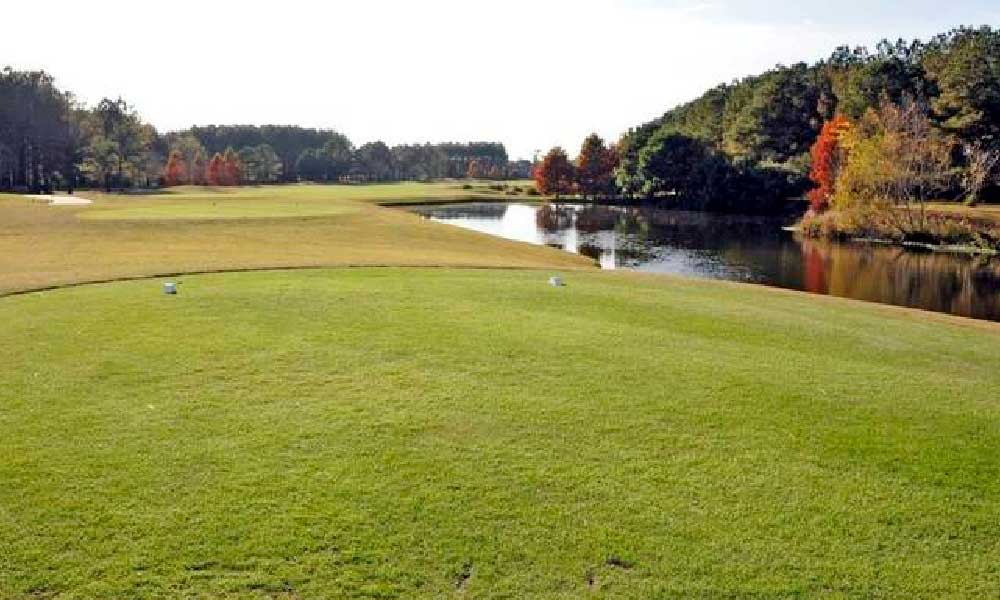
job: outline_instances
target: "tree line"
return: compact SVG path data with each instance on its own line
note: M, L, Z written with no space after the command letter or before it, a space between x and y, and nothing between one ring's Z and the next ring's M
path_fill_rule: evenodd
M97 186L108 190L163 185L232 185L306 181L325 182L346 181L351 182L478 178L501 179L531 177L531 162L510 160L502 143L486 142L398 145L391 147L380 141L355 146L347 137L337 131L280 125L249 125L193 127L184 131L161 133L142 119L134 106L122 99L103 99L94 107L83 106L71 93L59 89L50 74L38 71L18 71L8 67L0 71L0 189L47 190Z
M614 146L618 161L613 171L613 188L618 197L655 200L689 208L723 211L756 212L780 210L786 198L802 196L818 184L810 177L814 159L811 151L827 122L843 130L843 123L865 124L859 131L878 137L880 130L871 123L902 118L888 113L896 109L907 113L910 125L924 124L933 135L921 137L945 149L946 161L937 164L946 174L926 183L923 194L951 200L971 196L972 202L997 193L994 170L1000 144L1000 31L985 27L953 29L926 42L884 41L874 49L840 47L827 60L781 67L711 89L698 99L675 108L656 119L628 130ZM570 193L581 184L559 172L567 166L557 157L565 152L554 148L543 163L539 178L562 193Z

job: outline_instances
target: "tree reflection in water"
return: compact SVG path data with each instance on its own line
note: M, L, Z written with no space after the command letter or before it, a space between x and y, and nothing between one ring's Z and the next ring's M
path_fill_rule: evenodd
M819 293L914 307L1000 321L1000 260L939 253L918 253L892 246L799 239L781 228L786 222L778 218L734 216L622 206L556 204L536 205L480 204L422 208L417 211L433 219L521 241L549 245L596 259L604 269L622 268L760 283Z

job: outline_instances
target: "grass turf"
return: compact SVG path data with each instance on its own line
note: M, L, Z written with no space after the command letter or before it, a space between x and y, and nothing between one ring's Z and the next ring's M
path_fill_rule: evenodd
M411 182L361 185L317 185L311 184L225 188L185 187L169 188L155 193L126 196L91 192L82 194L98 203L95 208L81 213L82 218L103 220L222 219L327 216L357 208L354 203L389 204L397 205L482 200L531 199L526 195L510 196L489 187L489 182L464 183L452 181L426 183ZM534 185L527 182L506 182L509 187Z
M995 325L835 299L720 283L590 272L570 273L567 288L552 289L538 272L398 269L351 269L185 276L179 297L163 297L157 281L118 282L0 299L0 597L537 597L994 597L1000 594L1000 373L995 367L1000 331Z
M303 266L394 265L547 268L593 268L593 261L553 249L521 244L428 221L399 209L382 208L379 203L414 203L513 198L477 183L471 191L454 182L426 184L340 185L293 185L221 189L178 188L147 195L86 194L95 200L92 206L53 207L20 196L0 194L0 294L78 283L170 273Z

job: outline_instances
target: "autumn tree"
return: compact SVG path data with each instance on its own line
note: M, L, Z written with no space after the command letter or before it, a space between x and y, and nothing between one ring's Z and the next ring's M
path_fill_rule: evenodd
M555 195L558 199L560 195L572 193L574 189L575 169L564 150L558 146L550 150L536 168L534 174L534 178L538 191L544 195Z
M596 196L612 194L614 190L614 174L618 161L617 152L612 148L608 148L602 138L596 134L591 134L584 141L579 155L576 162L576 179L580 192L585 196Z
M841 136L850 126L849 121L844 117L838 115L823 125L821 132L811 149L812 166L809 178L817 186L808 193L811 211L818 213L823 212L828 208L835 189L835 184L839 169L843 159L843 149L840 143Z
M188 181L194 185L207 185L207 179L208 163L204 149L197 149L189 165L189 174Z
M847 131L841 142L848 151L848 157L837 178L833 204L838 209L861 209L879 212L903 234L923 230L926 224L926 202L948 186L952 177L951 163L954 141L948 135L933 127L925 108L915 101L905 101L901 106L884 99L879 110L869 109L862 118Z
M480 167L479 161L477 159L473 159L468 163L468 167L466 173L466 177L472 179L478 179L483 177Z
M206 171L206 183L210 186L216 186L223 185L225 165L225 161L221 153L216 153L209 162Z
M237 186L242 183L243 175L243 166L238 155L232 147L228 147L223 155L222 174L222 185L233 186Z
M166 186L174 186L186 183L187 173L187 168L184 162L183 156L179 150L173 150L170 154L164 173L164 181Z

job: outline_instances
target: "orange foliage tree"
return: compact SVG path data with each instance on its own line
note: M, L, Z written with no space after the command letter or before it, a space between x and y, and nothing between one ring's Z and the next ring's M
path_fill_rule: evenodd
M568 158L566 152L561 148L557 147L550 150L539 165L535 168L534 177L537 189L542 195L553 195L557 197L562 194L572 193L574 189L575 173L575 168Z
M808 193L811 210L818 213L826 210L835 191L835 186L838 173L843 160L844 149L841 144L841 137L850 128L850 123L847 118L839 115L824 124L818 138L811 149L812 164L810 178L816 187Z
M164 181L166 186L174 186L186 183L187 173L187 169L182 155L178 150L174 150L170 154L164 173Z
M206 172L206 183L210 186L216 186L223 185L224 177L224 167L225 163L222 154L216 153L211 159L208 164Z

